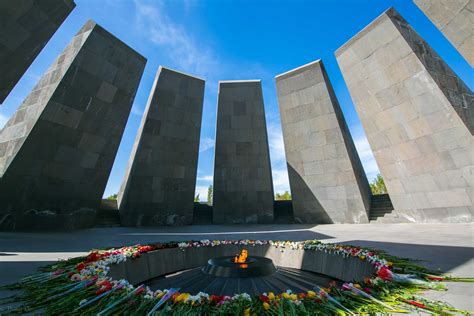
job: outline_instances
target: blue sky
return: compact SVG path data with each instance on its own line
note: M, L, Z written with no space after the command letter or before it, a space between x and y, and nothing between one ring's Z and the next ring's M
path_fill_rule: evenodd
M206 80L206 87L198 171L197 192L205 200L208 185L212 183L217 94L217 82L221 80L242 79L262 79L275 192L282 192L289 189L274 80L274 76L317 59L322 58L344 113L368 177L372 179L378 171L333 52L389 7L394 6L417 31L445 60L452 69L472 88L474 84L473 70L461 56L411 0L338 0L289 1L184 0L156 1L135 0L75 0L77 6L53 37L0 108L0 126L4 125L43 73L68 43L72 37L88 19L92 19L146 57L148 61L104 196L116 193L120 186L156 71L161 65L202 77Z

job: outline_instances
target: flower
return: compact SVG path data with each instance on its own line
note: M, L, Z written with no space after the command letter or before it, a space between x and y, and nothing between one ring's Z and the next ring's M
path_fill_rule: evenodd
M75 268L76 268L76 271L80 272L87 266L82 262L78 264L77 264Z
M275 296L273 292L269 292L267 296L270 300L274 300L275 298Z
M312 298L316 297L316 293L313 291L307 291L307 296L308 298Z
M266 310L270 309L270 305L266 302L263 303L263 308Z
M392 272L385 266L383 266L378 270L377 275L381 280L388 281L392 280L393 276Z

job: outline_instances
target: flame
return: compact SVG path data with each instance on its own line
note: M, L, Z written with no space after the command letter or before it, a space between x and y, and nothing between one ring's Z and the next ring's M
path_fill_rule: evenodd
M233 262L236 263L246 263L248 255L248 251L246 249L242 249L241 253L233 258Z

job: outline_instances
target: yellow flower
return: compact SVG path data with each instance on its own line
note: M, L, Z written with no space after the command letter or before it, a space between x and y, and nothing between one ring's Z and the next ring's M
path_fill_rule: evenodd
M291 294L290 297L290 299L294 301L297 300L297 295L295 294Z
M275 296L273 292L269 292L267 296L270 300L274 300L275 298Z
M177 298L176 296L175 302L185 302L187 298L188 298L190 294L188 293L181 293L180 296L179 294Z
M270 309L270 305L266 302L263 303L263 308L266 310Z
M394 264L391 262L387 262L388 267L389 266L392 266Z
M360 256L359 258L363 260L367 257L364 256Z
M360 285L356 283L355 285L354 283L354 287L358 289L361 289L361 286Z
M159 292L156 294L156 298L160 298L166 293L162 292Z
M313 298L316 297L316 293L313 291L308 291L307 294L308 299L309 298Z
M284 292L283 294L282 292L282 297L286 299L290 299L290 295L286 292Z
M250 308L248 308L244 310L244 316L250 316Z

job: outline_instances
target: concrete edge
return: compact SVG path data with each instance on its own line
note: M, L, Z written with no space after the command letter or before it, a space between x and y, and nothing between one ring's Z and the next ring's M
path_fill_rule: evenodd
M287 71L283 73L279 74L274 77L276 81L287 78L293 75L301 72L306 69L321 63L322 61L322 59L320 58L316 60L303 65Z
M346 50L356 41L373 29L385 19L383 18L389 18L390 15L392 15L393 11L397 11L392 7L390 7L390 8L386 10L378 16L371 22L361 30L352 37L335 51L334 56L338 57Z
M194 75L192 75L188 73L182 72L184 71L179 71L168 67L160 65L158 70L160 73L162 68L163 69L180 74L193 78L200 80L205 82L205 79L199 77Z

